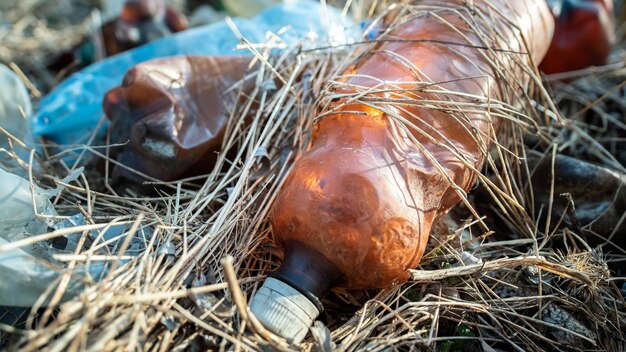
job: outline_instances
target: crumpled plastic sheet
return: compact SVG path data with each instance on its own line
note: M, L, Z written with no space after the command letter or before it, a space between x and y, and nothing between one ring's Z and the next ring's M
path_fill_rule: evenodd
M35 185L31 194L31 186L28 181L18 176L0 169L0 301L2 305L22 306L27 305L32 305L56 277L58 277L58 273L50 267L48 249L45 243L38 243L7 251L2 250L3 245L29 237L33 234L46 233L50 222L50 218L37 217L38 214L53 216L57 214L48 198L41 194L41 189Z
M27 144L32 144L32 138L28 132L28 118L32 113L32 107L29 95L27 89L17 75L5 65L0 64L0 127L17 139ZM17 164L13 158L8 154L14 151L18 157L28 162L28 151L20 147L16 147L16 143L5 133L0 133L0 147L2 150L0 153L0 163L2 167L10 169L16 169ZM13 150L9 147L12 143Z
M5 246L13 242L51 231L85 225L86 221L81 213L59 221L53 219L57 214L49 199L59 194L63 189L44 190L34 184L32 192L31 185L26 179L0 169L0 305L28 307L34 305L42 294L58 279L65 268L64 263L55 259L55 255L75 253L82 233L61 237L53 244L48 241L41 241L7 250ZM107 273L110 262L97 261L84 266L79 261L63 297L68 298L76 294L83 286L79 277L96 281ZM107 243L111 253L115 253L126 237L131 224L113 225L107 229L90 231L92 238L98 238ZM152 228L141 226L135 234L125 255L136 255L142 250L153 232ZM63 183L69 183L78 178L84 169L80 168L63 179Z

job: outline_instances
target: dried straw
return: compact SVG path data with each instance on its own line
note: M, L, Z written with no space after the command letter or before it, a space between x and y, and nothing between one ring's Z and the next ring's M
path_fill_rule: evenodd
M447 99L438 82L426 82L430 90L444 97L440 101L410 101L457 113L480 112L511 121L500 135L485 136L494 145L483 170L475 170L490 199L486 205L472 196L434 228L427 254L409 282L379 291L349 291L338 289L323 302L327 309L304 344L292 347L263 328L249 312L246 303L268 273L278 268L282 254L273 241L268 219L274 197L297 157L308 147L315 112L334 97L332 87L339 72L355 58L345 54L355 49L302 51L294 47L272 58L262 46L253 47L261 66L251 74L257 81L256 90L234 110L215 170L204 177L168 183L154 182L162 191L155 197L118 194L108 183L108 167L104 176L91 171L67 185L59 181L74 167L64 165L59 155L44 155L40 172L27 162L20 164L48 187L62 185L66 188L54 201L60 214L84 213L87 225L41 235L33 239L42 240L73 233L81 234L81 248L58 257L67 268L28 316L24 327L1 326L11 336L12 346L24 351L133 350L159 351L192 349L231 350L424 350L585 350L624 351L625 301L614 283L601 250L590 248L580 236L551 222L540 223L536 214L524 136L533 135L550 158L563 150L563 134L577 131L581 136L575 142L599 147L597 155L609 165L618 167L611 152L611 142L562 116L572 116L572 110L557 110L533 66L517 53L487 56L495 60L515 60L517 68L531 74L531 82L511 81L512 73L497 71L500 83L512 94L508 102L483 101L477 97L468 97L463 101ZM622 68L612 68L555 90L558 104L567 96L588 110L605 111L607 98L623 104L625 92L621 83L608 87ZM346 12L383 21L393 14L396 21L425 11L436 13L444 9L396 4L389 13L379 1L347 1ZM122 221L133 224L113 251L100 236L90 235ZM97 261L109 262L108 272L100 278L78 278L71 269ZM386 107L399 102L369 99L371 89L353 98L388 112L400 130L412 128ZM84 288L79 295L63 303L61 297L70 280L82 279ZM107 147L85 146L76 149L111 164ZM138 253L125 253L132 238L141 238L146 248ZM494 49L495 33L480 33L485 42L475 50ZM567 243L567 252L551 247L555 238ZM489 227L498 222L506 225L507 233L495 232ZM243 123L254 103L258 105L250 124ZM150 227L150 235L141 237L138 228ZM284 82L275 90L268 81ZM235 159L226 159L229 150L236 153ZM26 241L12 244L11 248L27 245ZM469 8L459 8L469 19Z

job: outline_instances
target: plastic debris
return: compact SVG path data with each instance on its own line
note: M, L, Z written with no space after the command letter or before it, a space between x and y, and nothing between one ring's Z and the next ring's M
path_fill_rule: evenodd
M613 0L548 0L547 2L555 19L555 32L550 47L546 56L539 67L544 73L551 74L583 69L590 66L605 65L615 41L615 27L613 15Z
M82 233L72 234L49 241L37 241L12 248L15 242L55 230L85 225L86 221L81 213L57 222L57 212L48 198L61 191L57 189L46 191L23 178L0 169L0 256L0 302L5 306L29 307L34 305L40 297L60 276L65 264L57 259L59 255L75 253ZM77 277L83 277L86 281L97 280L108 271L109 262L97 261L86 266L78 265L64 293L63 299L70 298L82 289L84 283ZM91 238L107 241L111 253L115 253L126 238L130 225L124 224L111 226L100 231L90 231ZM139 227L124 255L133 255L145 249L145 240L151 236L152 232L150 228ZM70 183L77 175L73 173L63 180Z
M112 253L116 253L124 241L131 227L129 224L123 224L121 225L112 225L107 228L100 231L96 230L90 231L91 238L100 240L107 243L108 250ZM151 227L140 226L137 230L136 234L131 238L128 247L123 255L135 255L145 249L145 241L151 237L153 230ZM87 224L84 215L79 213L69 217L51 226L55 230L67 229ZM71 234L65 237L67 241L59 250L66 252L74 252L77 248L78 241L82 235L77 233ZM90 274L95 278L101 275L101 272L93 271ZM125 259L120 261L123 263L129 261Z
M110 56L128 50L174 33L182 31L188 28L187 18L162 0L126 0L119 17L103 25L102 29L105 52L106 56Z
M50 216L56 215L54 208L42 189L34 185L32 189L30 183L26 180L18 176L0 169L0 215L0 235L6 239L12 241L20 239L28 233L35 234L46 232L49 222L44 218L38 218L37 215L42 214Z
M56 72L63 70L73 71L77 68L82 68L102 58L114 55L142 45L188 28L187 18L163 0L126 0L119 11L119 15L103 24L100 28L95 29L96 33L74 48L57 56L47 66L51 71Z
M25 86L19 78L14 72L4 65L0 64L0 127L8 133L0 132L0 148L4 149L0 158L0 166L6 169L11 169L16 166L12 155L8 155L14 151L22 160L27 160L28 151L22 148L16 148L16 141L11 138L7 133L11 135L20 141L28 145L32 145L32 139L29 132L28 118L32 113L32 108L30 98Z
M107 91L120 84L125 73L136 64L156 58L183 54L192 55L251 55L249 50L236 48L241 42L240 34L252 43L267 41L267 32L280 33L281 42L275 45L276 49L283 48L290 44L301 43L305 46L331 45L345 43L350 36L342 29L346 27L353 28L350 22L344 18L339 11L312 1L300 1L271 7L253 19L233 19L234 29L226 21L203 27L199 27L169 36L96 63L71 76L48 95L41 100L38 111L30 120L34 135L44 136L61 145L72 145L86 143L95 130L98 123L103 116L102 98ZM302 41L306 36L308 40Z
M242 56L237 57L187 56L177 56L149 61L136 66L126 74L123 84L107 93L104 100L104 108L114 133L111 142L121 146L112 148L111 156L123 164L141 173L162 181L170 181L185 175L198 175L211 170L221 147L231 110L235 106L240 88L246 93L252 91L255 79L244 80L241 88L232 87L245 76L250 67L252 57ZM126 168L114 166L112 172L114 182L129 180L139 183L146 180L143 176Z
M57 215L49 199L42 194L42 190L38 186L33 186L32 191L29 181L0 169L0 216L1 220L0 225L0 301L3 305L18 306L32 306L39 297L58 276L58 272L51 268L49 264L50 257L47 246L43 243L38 242L28 246L7 251L2 250L3 245L26 238L34 234L45 233L51 223L51 219L37 215L52 216Z

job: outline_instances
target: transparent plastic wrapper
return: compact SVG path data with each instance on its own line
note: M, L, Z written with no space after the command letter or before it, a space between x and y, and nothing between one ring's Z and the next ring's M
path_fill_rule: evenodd
M31 194L31 187L29 181L0 169L0 233L0 247L5 244L26 238L34 234L46 233L51 221L44 217L37 217L37 213L46 216L55 216L56 212L43 190L35 186ZM49 264L50 257L48 247L45 243L35 243L26 247L0 252L0 301L2 305L17 306L29 306L34 304L36 300L58 276L58 272L51 268Z
M541 63L540 68L544 73L551 74L583 69L592 66L605 65L615 42L615 29L613 9L613 0L547 0L555 20L555 34L545 58Z
M32 107L29 95L24 85L17 75L5 65L0 64L0 127L21 142L25 143L28 146L32 145L32 138L28 123L28 118L32 113ZM15 152L19 158L27 161L28 151L21 147L17 146L17 142L10 137L5 133L0 133L0 148L6 150L1 152L0 159L0 167L7 169L11 169L17 166L14 160L14 156L9 154Z
M254 79L242 80L249 71L252 61L251 57L241 56L176 56L153 60L135 66L127 73L122 84L107 93L104 100L104 109L114 132L111 142L122 146L112 148L112 157L136 171L162 181L171 181L186 174L197 175L211 170L219 152L231 112L241 90L244 94L253 90ZM114 166L112 171L113 181L130 180L139 182L146 180L138 174L122 167Z
M61 145L83 144L87 142L103 116L102 99L106 92L120 84L125 73L133 66L152 59L177 55L247 55L252 54L248 49L238 50L237 45L241 43L240 34L251 43L267 42L267 32L277 33L282 40L276 41L276 49L301 42L304 37L303 45L326 45L345 43L347 35L343 29L352 26L336 9L324 6L312 1L298 1L271 7L253 19L233 19L234 29L226 21L207 26L191 29L156 41L98 62L71 76L40 101L39 109L30 121L34 135L44 136Z
M57 221L57 212L49 200L60 192L62 188L46 190L34 185L31 190L31 185L26 179L0 169L0 233L0 306L32 307L59 277L65 268L65 264L56 259L59 255L72 254L76 250L82 233L72 234L58 239L63 239L57 242L41 241L23 245L17 248L7 249L12 243L55 230L87 224L82 214L78 214L61 221ZM87 265L77 265L63 297L68 298L78 293L83 286L80 277L88 281L97 280L107 272L108 262L97 261ZM110 241L108 247L114 254L130 225L112 225L105 232L91 231L92 238L102 238L106 241ZM138 236L132 240L126 254L131 255L142 249L144 244L139 238L148 238L152 231L141 227L138 232ZM63 179L63 183L72 182L83 172L81 167Z
M14 241L22 238L29 233L34 234L46 232L50 222L42 218L37 218L37 214L52 216L56 215L54 208L45 194L43 190L35 186L31 193L31 186L28 181L18 176L0 169L0 174L1 180L0 185L1 197L2 201L0 204L0 236L10 241Z
M251 303L251 309L263 324L274 332L295 342L302 340L311 322L323 308L319 300L333 287L359 289L382 288L406 282L410 270L418 265L426 247L432 224L459 202L472 187L502 124L494 109L518 102L518 94L529 87L532 77L521 66L540 61L548 49L553 29L553 20L544 0L506 1L449 1L424 1L389 14L374 45L361 50L342 75L333 79L318 101L321 110L314 126L311 148L297 161L276 197L272 220L274 236L284 249L284 259L279 270L261 287ZM304 297L311 305L296 303Z

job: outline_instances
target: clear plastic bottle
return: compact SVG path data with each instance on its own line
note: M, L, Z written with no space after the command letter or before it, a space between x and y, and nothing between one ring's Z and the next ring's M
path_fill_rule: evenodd
M516 60L528 60L527 55L515 53L529 51L534 62L539 62L547 50L552 35L553 21L544 0L448 1L421 1L415 13L398 9L399 17L389 23L373 48L361 51L354 63L328 87L328 97L315 124L311 148L297 161L276 199L273 211L273 229L276 240L284 247L285 257L280 269L258 290L251 303L251 310L267 328L296 343L301 340L322 307L319 300L334 286L356 289L381 288L407 281L409 269L417 266L425 249L432 224L461 200L458 193L467 192L474 184L476 177L472 167L478 170L501 122L489 116L488 111L463 110L463 104L477 99L512 102L517 89L499 84L500 72L515 74L520 85L529 83L529 76L518 67ZM449 110L432 108L436 102L451 102ZM404 120L413 129L403 129L400 120ZM522 35L528 45L528 49L523 44Z

